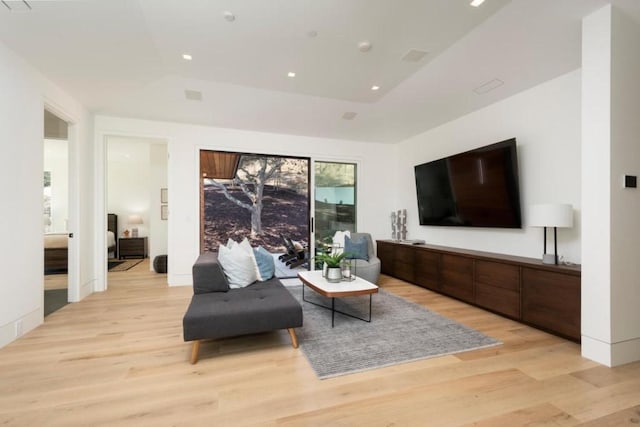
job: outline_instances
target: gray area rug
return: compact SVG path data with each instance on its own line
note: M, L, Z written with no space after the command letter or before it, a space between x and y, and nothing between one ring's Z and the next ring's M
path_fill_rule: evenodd
M62 289L44 290L44 315L45 317L63 307L68 304L68 290L66 288Z
M500 342L481 333L382 290L373 295L371 324L336 313L335 327L331 329L331 311L302 301L302 285L286 288L303 304L304 326L296 329L301 348L319 378L323 379L423 359L498 345ZM369 297L336 299L336 309L364 318L368 317ZM331 301L305 287L305 298L329 306Z
M140 259L133 259L135 260L113 261L108 261L108 272L115 272L126 271L141 263L144 260Z

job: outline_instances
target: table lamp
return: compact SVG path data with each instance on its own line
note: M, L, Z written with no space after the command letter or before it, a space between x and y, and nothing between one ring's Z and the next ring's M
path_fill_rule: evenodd
M134 225L131 230L132 236L133 237L138 237L138 229L139 228L135 227L137 225L143 224L142 216L135 214L128 216L128 222L130 225Z
M557 245L557 228L571 228L573 225L573 212L572 205L568 204L538 204L530 206L529 225L535 227L544 227L544 242L542 263L546 264L558 264ZM547 254L547 227L553 227L554 231L554 254Z

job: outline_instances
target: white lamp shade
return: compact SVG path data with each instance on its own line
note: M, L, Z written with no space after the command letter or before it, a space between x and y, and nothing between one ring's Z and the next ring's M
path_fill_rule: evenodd
M573 209L571 204L537 204L530 206L529 217L529 226L536 227L548 227L571 228L573 225Z
M143 221L141 216L139 215L133 214L135 215L130 215L128 218L128 223L134 225L139 224L143 224Z

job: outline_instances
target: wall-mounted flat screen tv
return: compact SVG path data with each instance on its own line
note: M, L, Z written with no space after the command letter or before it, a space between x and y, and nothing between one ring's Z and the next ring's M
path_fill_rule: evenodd
M448 157L415 166L415 173L419 219L420 225L511 228L521 228L521 216L516 139L507 140Z

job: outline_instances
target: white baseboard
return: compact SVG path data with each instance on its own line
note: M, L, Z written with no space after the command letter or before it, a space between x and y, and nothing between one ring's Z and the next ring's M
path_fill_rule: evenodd
M168 286L192 286L193 281L192 274L180 274L168 273Z
M43 323L43 310L41 307L24 316L0 327L0 348L5 346L31 331ZM20 329L20 333L18 333L18 329Z
M86 283L82 285L81 284L80 293L80 300L84 299L86 297L94 292L94 285L97 281L98 280L94 279Z
M583 335L581 340L582 350L582 356L589 359L597 362L609 367L617 366L637 361L640 361L640 338L636 338L618 343L608 343Z

